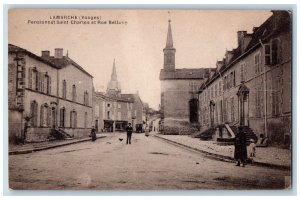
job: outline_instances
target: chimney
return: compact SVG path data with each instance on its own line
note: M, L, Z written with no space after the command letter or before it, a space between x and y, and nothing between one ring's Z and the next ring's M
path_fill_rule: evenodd
M244 53L252 38L252 34L246 34L242 40L244 40L242 42L242 46L241 47L242 53Z
M224 60L220 61L218 61L216 62L216 66L217 70L221 70L220 69L224 64Z
M230 64L229 63L233 56L233 51L228 51L227 49L226 53L225 57L226 55L226 64Z
M55 48L55 53L54 57L57 58L63 58L63 48Z
M239 31L237 32L238 42L238 46L240 46L243 38L247 33L247 31Z
M50 51L46 50L42 51L41 54L42 58L45 58L50 57Z
M257 31L259 27L253 27L253 33Z

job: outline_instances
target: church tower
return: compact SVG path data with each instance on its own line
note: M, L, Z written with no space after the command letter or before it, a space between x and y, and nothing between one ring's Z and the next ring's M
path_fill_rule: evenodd
M166 46L163 50L164 54L164 70L167 71L175 71L175 54L176 50L177 49L173 48L172 29L171 31L171 20L169 20L168 30L167 37Z
M114 59L112 72L111 77L111 79L109 83L108 84L107 89L107 93L113 95L117 95L121 93L121 86L117 79L117 75L115 63L115 59Z

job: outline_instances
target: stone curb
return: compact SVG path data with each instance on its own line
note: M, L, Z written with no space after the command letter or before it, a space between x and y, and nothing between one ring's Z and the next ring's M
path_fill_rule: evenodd
M184 147L188 149L191 149L198 152L203 153L207 155L216 157L218 159L223 161L227 161L234 162L234 158L229 156L226 156L202 150L180 143L164 138L157 135L154 135L154 137L156 137L172 144L176 144L176 145ZM290 168L289 166L274 164L264 162L254 161L254 162L250 164L253 165L265 167L276 169L285 170L290 170Z
M9 155L27 154L30 153L44 150L60 147L69 145L83 142L90 141L91 141L91 138L87 138L83 139L74 141L67 142L62 144L52 145L47 146L38 148L35 148L24 150L9 151ZM105 138L107 136L99 136L101 137L97 137L97 139Z

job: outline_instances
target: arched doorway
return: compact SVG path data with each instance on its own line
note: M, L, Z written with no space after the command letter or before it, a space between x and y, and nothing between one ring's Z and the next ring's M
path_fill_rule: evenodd
M193 123L197 123L198 121L198 99L191 99L189 102L190 119L190 122Z

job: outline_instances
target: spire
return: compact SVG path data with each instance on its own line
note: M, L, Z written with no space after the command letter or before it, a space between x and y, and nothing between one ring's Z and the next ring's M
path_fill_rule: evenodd
M110 82L109 82L107 87L107 91L109 94L113 94L115 95L120 93L121 91L121 86L117 79L117 74L116 69L115 60L114 58L112 71L111 78Z
M171 20L168 20L169 23L168 28L167 39L166 44L166 48L173 48L172 32L171 27Z
M117 76L115 62L115 58L113 62L113 67L111 76L111 80L117 81Z

